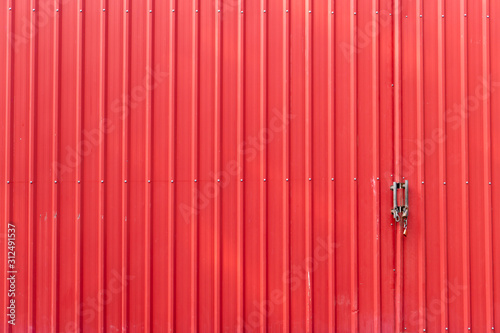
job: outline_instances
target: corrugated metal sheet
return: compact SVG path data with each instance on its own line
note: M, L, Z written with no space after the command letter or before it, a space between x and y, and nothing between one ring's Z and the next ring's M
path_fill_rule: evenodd
M500 27L500 2L488 0L188 0L25 0L1 0L0 4L0 126L0 148L1 284L2 332L224 331L297 332L490 332L500 320L500 215L495 213L500 204L500 101ZM407 239L388 211L392 209L392 182L409 180L410 201ZM8 324L12 317L11 301L15 299L15 326Z

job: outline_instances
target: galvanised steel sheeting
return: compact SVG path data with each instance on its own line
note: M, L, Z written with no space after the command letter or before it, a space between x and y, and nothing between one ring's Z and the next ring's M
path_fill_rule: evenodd
M330 332L491 332L500 322L500 199L500 64L500 2L489 0L120 0L1 0L0 5L0 174L1 332L174 332ZM408 237L390 214L393 204L391 184L409 180Z

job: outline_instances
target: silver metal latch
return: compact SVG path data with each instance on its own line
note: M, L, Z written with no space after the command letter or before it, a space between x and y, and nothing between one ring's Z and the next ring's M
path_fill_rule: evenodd
M403 183L393 182L393 185L390 187L393 192L393 208L391 212L396 222L403 222L403 235L407 237L407 230L408 206L408 179ZM404 205L398 205L398 189L404 189Z

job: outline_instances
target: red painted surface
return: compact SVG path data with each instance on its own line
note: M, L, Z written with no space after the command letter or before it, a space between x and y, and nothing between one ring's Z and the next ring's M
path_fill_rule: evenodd
M259 0L121 0L1 0L0 5L0 224L1 332L191 332L491 332L500 321L500 196L500 91L500 8L500 4L490 0ZM409 180L408 238L392 217L392 182ZM15 265L8 261L11 229L15 229ZM15 326L8 324L10 299L16 299ZM10 275L15 275L15 298L8 297Z

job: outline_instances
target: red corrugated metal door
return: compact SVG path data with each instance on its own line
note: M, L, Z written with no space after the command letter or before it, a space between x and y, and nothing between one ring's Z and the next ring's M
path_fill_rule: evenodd
M490 332L500 320L500 215L495 213L500 204L500 99L500 52L500 1L485 0L0 0L0 280L1 332ZM393 219L393 184L408 181L408 237L403 236L404 224ZM396 205L404 205L400 188Z

